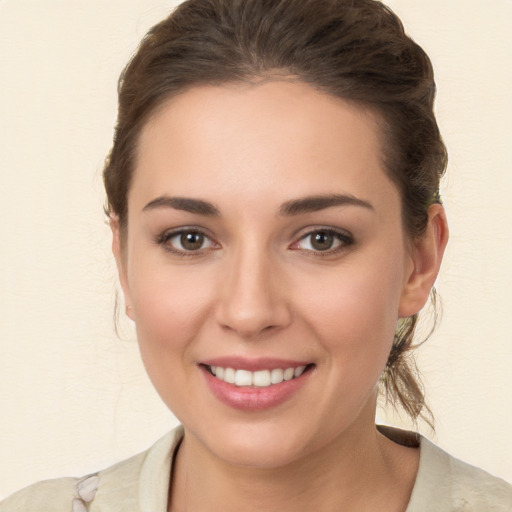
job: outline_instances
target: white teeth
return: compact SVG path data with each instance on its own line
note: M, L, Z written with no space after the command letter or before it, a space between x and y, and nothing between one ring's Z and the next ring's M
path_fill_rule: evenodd
M210 366L211 373L219 379L231 384L241 387L253 386L260 387L267 387L272 385L279 384L284 381L288 381L301 376L304 372L307 366L293 367L284 369L262 370L253 372L246 370L236 370L232 368L225 368L218 366Z
M286 381L291 380L294 376L294 368L288 368L284 370L284 380Z
M302 366L295 368L294 372L294 376L295 378L300 376L305 370L306 366Z
M235 374L235 385L238 386L251 386L253 382L253 376L252 372L245 370L237 370Z
M281 369L273 369L271 373L271 383L273 384L277 384L283 381L284 379L283 374L284 376L284 371Z
M270 386L271 382L270 370L263 370L261 371L257 371L253 373L253 383L255 386L262 387L266 387Z
M223 380L228 383L234 384L235 382L235 370L231 368L227 368L225 369L224 370L224 376Z

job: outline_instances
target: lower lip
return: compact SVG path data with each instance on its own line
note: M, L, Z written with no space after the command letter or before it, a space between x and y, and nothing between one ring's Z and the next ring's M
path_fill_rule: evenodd
M279 405L291 398L307 381L311 373L308 369L299 377L266 387L244 386L239 387L233 384L228 383L215 377L205 367L200 367L208 385L213 394L223 403L235 409L247 411L262 411Z

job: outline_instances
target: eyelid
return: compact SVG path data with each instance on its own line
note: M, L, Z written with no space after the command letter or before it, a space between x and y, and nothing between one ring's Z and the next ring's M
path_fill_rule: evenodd
M221 248L220 244L216 240L206 229L196 226L179 226L181 227L166 229L154 237L154 242L162 247L167 251L183 257L190 257L202 255L207 252ZM295 240L289 247L290 250L294 250L312 254L316 256L329 256L345 250L354 243L354 239L351 233L344 229L324 226L316 226L303 229L302 233L295 235ZM168 243L173 238L187 233L194 233L204 236L209 242L209 246L195 250L188 250L178 248ZM299 247L300 242L316 233L323 233L332 235L336 238L338 242L335 247L324 250L306 249Z
M168 229L163 231L154 238L154 242L158 245L162 246L168 252L184 257L190 257L202 255L206 252L220 248L220 244L203 228L196 226L180 226L180 227ZM205 239L210 240L210 246L205 248L201 248L197 250L192 250L180 249L169 244L169 241L173 238L188 233L198 234L205 237Z
M347 249L350 246L354 244L355 240L351 233L346 230L338 228L322 226L317 226L313 227L310 227L305 231L296 237L296 240L291 244L290 249L320 256L327 256L332 255ZM316 233L324 233L334 235L340 243L334 247L323 251L322 250L304 249L296 246L302 241Z

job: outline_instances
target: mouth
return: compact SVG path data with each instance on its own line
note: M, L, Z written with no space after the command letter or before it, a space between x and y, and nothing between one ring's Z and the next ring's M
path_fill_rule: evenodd
M229 384L233 384L238 387L256 387L263 388L278 385L285 381L289 381L300 377L306 371L312 368L314 364L308 364L295 367L278 368L253 371L242 369L238 369L227 367L208 365L203 365L208 372L216 378Z
M270 360L250 361L232 358L228 360L208 361L199 364L208 386L214 396L224 404L231 408L243 411L262 411L272 408L292 399L308 382L316 365L312 363Z

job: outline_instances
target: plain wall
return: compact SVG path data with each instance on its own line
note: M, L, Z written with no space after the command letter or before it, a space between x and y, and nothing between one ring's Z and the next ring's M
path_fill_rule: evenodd
M103 216L102 162L110 147L116 111L116 83L120 70L148 28L166 14L176 2L160 0L0 0L0 498L36 480L65 475L79 475L103 467L143 449L177 422L155 394L142 368L130 325L122 323L123 339L117 338L112 327L116 274L110 252L110 235ZM512 482L512 340L510 322L512 303L512 179L511 164L512 2L508 0L395 0L387 2L402 18L408 30L433 58L438 86L437 116L450 154L450 164L442 190L451 228L451 239L438 285L445 313L435 334L418 352L428 398L437 419L437 434L421 429L449 452ZM379 411L380 419L406 425L389 412Z

